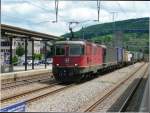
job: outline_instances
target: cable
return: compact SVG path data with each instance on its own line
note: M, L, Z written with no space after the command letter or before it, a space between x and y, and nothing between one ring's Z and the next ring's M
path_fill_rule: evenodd
M51 11L49 12L54 13L53 11L42 7L31 2L27 0L25 0L26 2L34 6L43 10L44 11ZM57 17L58 16L62 18L64 18L64 17L59 15L57 10ZM68 22L68 20L63 19L63 21ZM43 22L38 22L41 23ZM57 6L57 4L55 5ZM50 20L49 22L51 22ZM57 8L58 7L56 7L56 8ZM53 20L53 22L54 22L54 21ZM55 14L56 14L56 13L55 13Z
M137 11L135 5L135 1L132 1L133 6L135 13L135 18L137 18Z
M32 21L24 18L23 18L10 15L2 14L3 15L7 17L10 17L16 19L20 19L25 21L29 24L33 23L31 22Z
M125 11L121 6L121 4L117 1L118 6L119 6L122 11L126 16L127 17L128 17L127 13Z
M26 1L27 3L32 5L45 11L52 12L54 11L52 10L50 10L42 7L38 5L33 3L30 1L26 0L22 0L22 1Z

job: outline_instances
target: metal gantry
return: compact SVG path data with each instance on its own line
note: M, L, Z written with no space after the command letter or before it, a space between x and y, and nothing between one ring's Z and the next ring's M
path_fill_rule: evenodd
M101 6L100 8L101 4L101 0L97 0L97 6L98 16L98 20L99 22L100 14L100 10Z
M59 0L55 0L55 7L56 19L56 23L58 20L58 8Z

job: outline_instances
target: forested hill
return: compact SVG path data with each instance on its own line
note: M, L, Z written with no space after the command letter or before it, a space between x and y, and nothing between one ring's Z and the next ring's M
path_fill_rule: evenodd
M114 24L113 22L109 23L100 24L89 26L78 31L74 33L75 38L86 39L90 40L94 42L100 43L107 45L111 45L115 42L113 37L114 37L113 33L117 31L121 31L123 35L122 36L121 38L122 42L121 42L122 47L128 48L128 50L141 51L141 49L147 53L148 53L149 49L149 18L147 17L144 18L132 19L121 21L116 21ZM71 34L69 33L62 35L62 37L66 38L71 36Z
M100 36L109 34L113 34L112 33L115 27L116 32L118 30L124 31L122 32L127 33L148 33L149 29L149 18L147 17L144 18L132 19L121 21L117 21L114 23L112 22L108 23L100 24L89 26L76 32L74 32L75 37L77 37L82 38L83 36L83 31L84 33L84 37L85 39L89 39L94 37L96 36ZM72 36L68 33L61 36L65 37L64 38Z

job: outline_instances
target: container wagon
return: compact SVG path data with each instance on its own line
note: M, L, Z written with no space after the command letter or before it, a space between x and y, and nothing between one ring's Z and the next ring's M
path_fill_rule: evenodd
M114 70L117 66L117 49L112 47L106 47L105 45L104 52L104 65L103 69L105 70L105 68L110 69L111 71L112 67Z

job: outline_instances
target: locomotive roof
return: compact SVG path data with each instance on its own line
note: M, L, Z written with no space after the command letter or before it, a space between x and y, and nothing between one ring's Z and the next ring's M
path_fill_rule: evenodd
M79 44L84 45L85 43L85 41L58 41L54 44Z
M106 48L108 47L105 45L100 45L101 47Z

